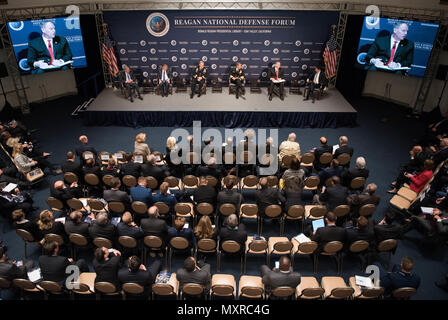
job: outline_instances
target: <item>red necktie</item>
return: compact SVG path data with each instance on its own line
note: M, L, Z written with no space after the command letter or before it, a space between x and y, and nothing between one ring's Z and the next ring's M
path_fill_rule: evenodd
M278 80L278 70L276 70L276 80Z
M48 40L48 48L50 55L50 64L51 66L54 60L54 56L53 51L51 44L51 40Z
M385 64L387 65L391 62L393 61L395 50L396 52L396 47L397 41L394 41L394 44L391 50L391 53L390 58L388 62Z

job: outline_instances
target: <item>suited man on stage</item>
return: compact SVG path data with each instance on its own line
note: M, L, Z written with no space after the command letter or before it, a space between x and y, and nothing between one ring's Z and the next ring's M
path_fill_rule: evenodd
M161 96L164 97L168 97L170 84L172 83L172 77L171 73L166 64L163 64L162 68L159 70L158 77L158 83L160 88Z
M37 74L42 73L50 66L58 67L61 66L58 70L62 70L69 69L69 65L60 66L64 63L72 59L72 53L66 38L56 35L55 25L50 21L44 21L41 25L42 36L29 41L28 48L27 63L32 69L31 74Z
M368 52L365 58L366 64L366 68L369 70L377 70L377 67L382 67L387 66L391 68L409 67L413 64L414 46L414 42L406 38L409 28L408 24L404 22L397 22L394 26L392 35L383 37L377 37ZM397 71L397 73L406 74L407 70Z
M132 70L126 65L124 65L120 75L120 80L126 90L131 102L133 102L132 89L135 89L139 99L143 101L142 95L141 97L140 92L138 84L135 76Z
M269 101L273 100L272 99L272 95L274 88L274 86L278 86L280 91L280 99L284 101L284 81L278 82L273 82L275 81L284 80L284 71L281 67L281 65L280 61L276 61L273 66L273 67L269 69L268 74L268 78L270 79L269 92L268 91L269 97Z
M316 89L322 89L326 87L327 85L327 79L325 73L320 66L315 66L314 71L310 73L306 81L307 85L309 88L307 91L306 98L305 96L304 101L308 100L311 93ZM315 99L313 94L312 100L313 98L312 102L314 103Z
M243 91L243 87L245 76L244 71L242 68L242 64L238 61L235 68L231 70L229 78L230 78L231 83L235 84L236 86L236 98L238 99L240 95Z
M207 70L204 65L204 61L200 61L198 65L194 70L191 83L191 93L190 98L193 98L196 84L199 84L200 89L198 95L198 97L200 97L202 93L202 92L201 88L205 85L207 74Z

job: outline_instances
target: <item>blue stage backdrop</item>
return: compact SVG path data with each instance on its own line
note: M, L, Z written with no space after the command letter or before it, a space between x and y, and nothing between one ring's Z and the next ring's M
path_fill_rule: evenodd
M201 60L205 62L210 78L227 79L230 67L238 61L241 62L248 78L265 78L267 69L273 62L280 60L285 70L285 76L288 80L298 79L308 72L308 68L323 61L322 54L332 26L338 22L338 12L326 11L257 11L214 10L182 11L173 10L156 12L148 11L112 11L104 13L104 19L109 26L112 40L116 40L120 63L129 65L132 69L140 69L144 77L155 77L160 65L166 63L172 68L173 76L188 77L191 69Z

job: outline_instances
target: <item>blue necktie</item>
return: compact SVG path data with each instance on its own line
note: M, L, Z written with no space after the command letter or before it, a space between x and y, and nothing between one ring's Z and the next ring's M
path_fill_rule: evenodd
M165 82L165 71L162 71L162 82Z

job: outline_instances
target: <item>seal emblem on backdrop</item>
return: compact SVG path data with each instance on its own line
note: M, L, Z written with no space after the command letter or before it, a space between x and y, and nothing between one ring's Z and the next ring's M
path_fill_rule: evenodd
M169 20L168 19L165 15L159 12L154 12L149 15L146 20L146 27L149 33L153 36L157 37L161 37L167 34L169 30L170 26Z

